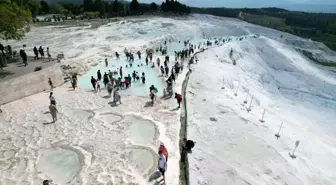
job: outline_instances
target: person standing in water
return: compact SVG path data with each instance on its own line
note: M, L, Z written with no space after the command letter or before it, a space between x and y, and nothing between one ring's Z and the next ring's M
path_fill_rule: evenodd
M106 57L105 59L105 64L107 68L108 66L108 61Z
M146 78L145 77L145 73L143 71L142 75L141 80L142 78L142 83L145 84Z
M53 122L57 121L57 115L58 111L55 105L54 104L50 104L49 107L50 113L52 116Z
M115 52L116 58L119 59L119 53L117 52Z
M160 64L160 60L161 59L157 58L157 65L159 68Z
M123 71L121 66L119 72L121 79L123 76Z
M174 82L175 84L175 75L173 71L173 69L170 77Z
M104 85L105 89L108 82L109 82L109 78L107 73L105 72L103 80Z
M100 81L102 77L100 70L98 70L97 73L97 80Z
M134 82L136 79L136 71L134 70L132 74L133 80Z
M146 58L146 64L148 67L148 55Z
M92 76L91 77L91 83L95 91L96 91L96 84L97 80Z
M162 65L160 68L162 75L163 77L165 72L164 70L164 67Z
M38 58L38 51L35 45L33 49L35 55L34 59L37 60Z
M109 70L108 72L108 76L110 80L111 81L112 81L113 75L113 73Z
M167 64L165 67L165 72L167 77L169 73L169 68Z
M139 51L137 52L139 59L140 61L141 59L141 52Z

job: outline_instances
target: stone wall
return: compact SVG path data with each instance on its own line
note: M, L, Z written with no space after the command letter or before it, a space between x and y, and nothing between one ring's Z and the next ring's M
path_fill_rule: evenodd
M25 75L15 78L0 82L0 105L14 101L22 98L28 96L50 89L50 87L48 83L48 79L51 78L55 87L62 84L64 82L62 72L59 64L58 63L54 65L36 72L29 73Z

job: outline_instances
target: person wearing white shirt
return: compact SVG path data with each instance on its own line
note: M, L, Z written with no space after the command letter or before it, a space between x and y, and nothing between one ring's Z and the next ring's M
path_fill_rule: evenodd
M53 92L50 92L49 98L50 100L50 104L56 105L55 97L53 96Z
M164 178L164 175L167 167L167 163L166 158L162 153L162 151L159 151L158 162L158 168Z

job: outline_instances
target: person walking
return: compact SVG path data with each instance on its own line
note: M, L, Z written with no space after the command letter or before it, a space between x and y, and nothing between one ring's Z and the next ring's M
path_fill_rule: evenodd
M107 86L107 90L109 95L110 98L112 93L113 87L113 86L111 82L108 82Z
M44 51L42 47L43 46L40 46L38 51L39 51L41 57L44 57Z
M21 49L19 53L21 58L22 58L22 60L26 67L28 65L27 60L27 55L23 49Z
M52 104L50 104L49 107L50 112L52 116L53 122L57 121L57 115L58 111L56 107L56 105Z
M117 102L120 102L121 105L121 98L119 92L119 88L116 88L115 92L114 90L113 99L113 103L117 104Z
M158 151L162 151L162 154L165 156L166 160L167 163L168 159L168 151L163 142L160 142L160 147L159 145Z
M37 60L38 58L38 51L35 45L33 49L35 55L34 59Z
M53 84L53 83L50 77L48 81L48 82L52 92L54 87Z
M167 64L165 67L165 72L167 77L169 73L169 68Z
M167 163L166 158L163 154L162 150L159 150L158 161L158 169L161 174L163 177L163 184L165 184L165 172L167 169Z
M50 92L49 98L50 102L50 104L52 104L56 106L55 96L54 98L53 93L54 92Z
M49 62L52 61L53 61L53 60L51 56L49 48L47 48L47 53Z
M179 108L180 108L180 104L182 100L182 98L181 94L175 93L175 99L177 99L178 107Z

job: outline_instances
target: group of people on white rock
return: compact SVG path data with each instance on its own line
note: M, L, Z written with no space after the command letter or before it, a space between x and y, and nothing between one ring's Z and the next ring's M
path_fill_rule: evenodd
M168 64L170 61L167 51L166 41L163 46L157 47L156 52L161 52L161 54L165 56L165 59L162 66L160 59L157 57L156 64L163 77L167 77L166 82L166 86L163 90L164 97L172 98L174 94L173 85L179 73L183 71L184 62L187 58L191 58L188 63L189 69L191 64L198 61L197 57L191 57L197 47L197 45L190 44L188 40L183 42L187 48L180 51L175 51L175 62L170 71ZM119 93L119 89L130 88L133 83L146 83L146 77L143 71L140 78L140 72L133 70L132 74L128 74L127 76L123 76L123 68L122 66L118 69L113 71L109 70L108 73L101 74L100 70L97 71L97 78L91 77L91 82L93 89L97 92L101 91L100 83L101 79L110 97L111 97L113 92L113 104L119 102L121 105L121 98ZM158 151L158 170L163 177L164 185L165 183L165 173L167 169L168 153L166 146L161 142ZM57 114L56 102L52 92L50 92L50 104L49 108L53 118L53 122L57 120L56 112ZM145 60L147 67L151 61L151 67L155 69L155 65L153 61L153 50L146 50L146 55ZM124 52L129 64L124 67L131 68L133 67L134 57L133 53L129 51L125 48ZM184 139L183 150L190 152L195 145L195 141ZM149 95L153 105L155 100L158 89L152 84L149 89ZM200 46L202 45L207 46L212 46L213 42L209 40L198 45L198 49L202 51L205 49ZM182 95L176 92L174 97L177 101L179 109L182 101ZM77 85L77 78L75 74L72 78L71 83L74 90ZM230 40L216 40L214 44L219 45L220 41L225 42ZM141 52L137 50L136 54L141 61ZM52 91L54 87L50 78L49 83ZM43 181L43 185L49 185L49 180ZM37 49L34 48L35 57L38 58ZM120 59L119 53L115 52L116 59ZM105 58L105 64L108 68L108 60ZM43 50L39 49L41 56L43 56ZM137 67L144 66L141 62ZM118 78L113 76L118 75ZM169 71L171 72L169 76Z

